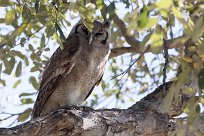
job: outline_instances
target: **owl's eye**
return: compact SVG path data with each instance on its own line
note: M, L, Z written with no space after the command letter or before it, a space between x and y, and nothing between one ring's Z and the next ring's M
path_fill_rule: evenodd
M86 32L84 33L88 34L88 29L84 26L81 27L81 28L83 32Z
M95 35L96 36L103 35L104 34L104 30L100 29Z

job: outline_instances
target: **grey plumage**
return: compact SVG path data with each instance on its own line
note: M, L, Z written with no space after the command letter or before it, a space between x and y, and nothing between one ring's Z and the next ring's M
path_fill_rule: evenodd
M92 32L89 32L80 20L71 31L64 45L64 49L62 51L59 47L52 56L47 64L43 73L38 96L34 106L32 114L32 118L42 116L60 107L67 105L75 105L80 106L83 102L90 94L95 86L99 83L103 75L106 62L107 62L110 51L109 46L107 42L109 36L108 31L109 26L109 22L101 23L97 21L94 21L94 27Z

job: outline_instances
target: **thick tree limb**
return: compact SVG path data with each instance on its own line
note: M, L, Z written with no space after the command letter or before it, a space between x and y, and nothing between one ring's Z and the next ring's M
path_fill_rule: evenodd
M129 108L134 108L135 110L139 110L145 108L152 109L156 110L161 113L165 113L164 112L162 108L163 104L164 104L164 100L168 93L173 82L168 82L164 85L167 86L164 88L167 90L163 90L163 85L159 86L155 91L151 93L135 104L131 107ZM172 101L171 104L169 111L167 113L170 118L180 115L183 111L183 109L186 103L192 96L184 94L183 94L182 90L179 90L180 93L177 99Z
M20 136L46 136L51 135L56 136L54 135L71 136L100 136L127 135L132 136L139 135L143 135L162 136L167 133L169 128L168 123L168 119L166 115L162 114L156 114L150 110L149 112L145 111L136 112L136 111L128 109L129 110L121 110L115 109L107 110L91 110L87 111L79 110L70 110L62 109L55 112L50 114L50 115L43 118L38 118L37 120L31 121L16 127L9 129L1 130L0 133L1 135Z
M169 117L172 115L172 111L165 113L160 110L160 106L162 102L165 95L167 94L172 82L168 82L166 85L167 90L163 94L163 86L158 87L155 91L147 96L139 102L134 105L128 109L104 109L94 110L90 108L86 107L81 107L68 106L51 113L47 116L35 119L28 122L12 128L0 128L0 135L2 136L50 136L60 135L63 136L128 136L134 136L138 135L147 136L164 136L174 131L178 131L175 122L171 122ZM171 109L177 109L174 107L182 107L188 99L184 94L180 93L182 95L176 104L171 105ZM204 127L201 123L203 122L198 120L196 128L200 133L204 133ZM186 131L187 135L193 134L189 131ZM175 115L181 114L180 111L174 114ZM203 115L200 117L203 118Z
M115 48L111 49L111 55L110 53L109 59L122 55L128 53L133 53L138 54L136 53L141 53L140 46L139 44L141 43L137 43L137 45L136 46L126 47ZM181 48L185 41L186 40L182 38L184 37L177 37L179 38L171 39L166 41L166 46L169 48L167 49ZM152 52L151 49L150 47L150 49L146 51L146 53L148 52Z

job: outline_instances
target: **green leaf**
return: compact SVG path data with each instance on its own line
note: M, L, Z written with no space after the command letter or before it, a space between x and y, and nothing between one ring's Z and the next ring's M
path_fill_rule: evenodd
M162 102L164 102L162 106L162 111L167 112L170 110L170 107L175 94L176 89L179 89L176 87L173 86L175 85L172 85L168 93L164 99L164 101Z
M13 57L11 57L9 61L6 59L3 61L4 63L5 68L4 73L8 74L9 75L10 75L14 67L15 63L15 58Z
M157 33L153 33L150 38L151 44L150 48L151 46L151 51L156 54L160 52L163 44L163 36L161 34Z
M108 90L105 92L105 96L108 97L112 95L114 91L115 90Z
M91 100L90 108L91 107L92 107L96 104L97 104L98 101L96 100Z
M170 109L171 104L174 98L175 101L176 100L178 99L181 87L181 84L186 84L186 82L189 82L189 74L191 70L190 66L186 66L185 67L186 63L182 64L181 62L182 67L182 71L179 75L177 80L172 84L168 93L165 97L163 101L163 106L162 104L161 110L164 112L168 112Z
M29 43L28 48L30 51L34 51L34 49L31 43L30 45Z
M23 8L22 15L23 23L29 23L31 19L32 15L31 14L31 10L26 6L28 5L24 5Z
M102 80L101 85L103 92L107 86L105 82Z
M23 113L19 114L17 119L19 122L23 122L27 120L29 117L32 111L32 110L33 109L30 108L26 109Z
M39 10L40 0L36 0L35 5L36 14Z
M75 3L75 5L74 5L76 10L78 10L80 14L85 18L83 19L87 19L88 22L93 22L94 18L92 13L88 8L83 5L79 3Z
M87 27L85 28L89 28L87 29L91 32L93 28L93 23L91 21L91 23L86 20L87 19L82 18L82 20L83 24Z
M50 51L50 48L45 48L44 51Z
M45 45L45 35L43 34L41 38L40 45L41 50Z
M20 26L16 29L15 29L11 35L10 34L9 40L12 40L16 37L20 35L21 35L21 34L26 28L28 24L23 24L25 23L21 24L21 26Z
M30 71L30 72L34 72L39 71L39 67L37 66L33 66Z
M149 43L150 44L152 45L150 47L153 54L154 52L156 54L160 52L163 44L163 40L164 36L163 35L163 31L162 27L158 25L155 32L151 34L153 35L150 36Z
M204 89L204 68L202 69L201 70L198 75L198 84L201 89Z
M185 21L181 12L179 9L173 6L172 8L172 12L174 15L183 25L186 25L186 21ZM185 27L186 26L184 26L184 27Z
M145 27L148 21L148 14L149 14L146 6L144 6L141 11L141 13L138 17L138 27L141 28Z
M5 18L5 22L8 26L9 25L15 20L15 11L13 10L11 10L7 12Z
M66 37L64 36L63 32L57 23L55 23L55 27L58 32L59 32L61 41L62 41L62 43L66 41Z
M104 5L103 4L103 0L96 0L96 4L97 8L101 10L102 9Z
M195 29L193 29L192 38L195 42L198 40L200 36L202 36L204 30L203 29L204 24L203 19L204 21L203 16L202 16L200 17L199 18L196 22L195 27Z
M19 77L21 75L22 69L22 62L20 61L17 66L15 74L16 77Z
M20 78L19 80L18 80L14 83L13 88L16 88L21 82Z
M0 5L0 7L3 7L12 6L14 3L9 0L1 0Z
M24 57L24 61L26 66L30 65L29 64L28 58L26 57Z
M129 98L129 100L131 103L135 102L135 99L131 98Z
M158 25L158 18L148 18L148 21L146 25L146 29L147 29L154 27L157 23Z
M6 84L5 80L0 79L0 85L6 86Z
M64 48L64 47L60 38L57 33L54 33L54 37L59 44L62 51Z
M48 38L54 35L55 31L55 29L53 29L54 25L50 24L48 24L45 30L46 34L47 39Z
M9 54L15 57L16 56L17 56L23 60L26 56L19 51L14 50L10 50L12 51L8 52Z
M2 62L0 65L0 76L1 78L2 66Z
M157 5L156 6L160 9L166 9L170 8L170 7L173 3L173 1L171 0L161 0L155 4Z
M48 17L51 16L50 13L48 6L44 5L42 5L42 7L41 5L37 14L37 17L40 23L43 25L47 23L48 23Z
M78 11L79 11L81 17L82 17L84 25L88 28L89 31L92 31L93 27L93 25L94 19L93 14L90 9L89 9L83 5L77 2L77 3L74 4L74 9Z
M30 96L34 94L35 93L23 93L19 95L19 97Z
M5 23L5 18L0 18L0 23Z
M116 95L120 93L121 92L117 89L112 91L115 93L113 94L117 94Z
M39 88L39 84L38 84L36 79L34 78L36 77L31 76L29 79L29 81L36 90L40 89Z
M21 101L22 104L32 104L33 102L34 101L30 98L22 98Z

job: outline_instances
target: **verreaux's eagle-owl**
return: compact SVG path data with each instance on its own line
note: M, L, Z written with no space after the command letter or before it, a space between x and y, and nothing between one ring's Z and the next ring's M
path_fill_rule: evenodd
M73 27L70 33L64 44L64 48L62 51L59 47L51 57L48 63L46 64L45 69L42 75L42 78L36 102L35 102L32 114L32 118L42 116L54 110L67 105L73 105L80 106L83 102L90 94L95 86L99 83L102 78L104 72L104 68L109 56L110 51L109 46L107 42L109 37L108 30L110 23L106 21L103 23L97 22L99 21L94 21L94 27L92 33L87 29L81 20Z

